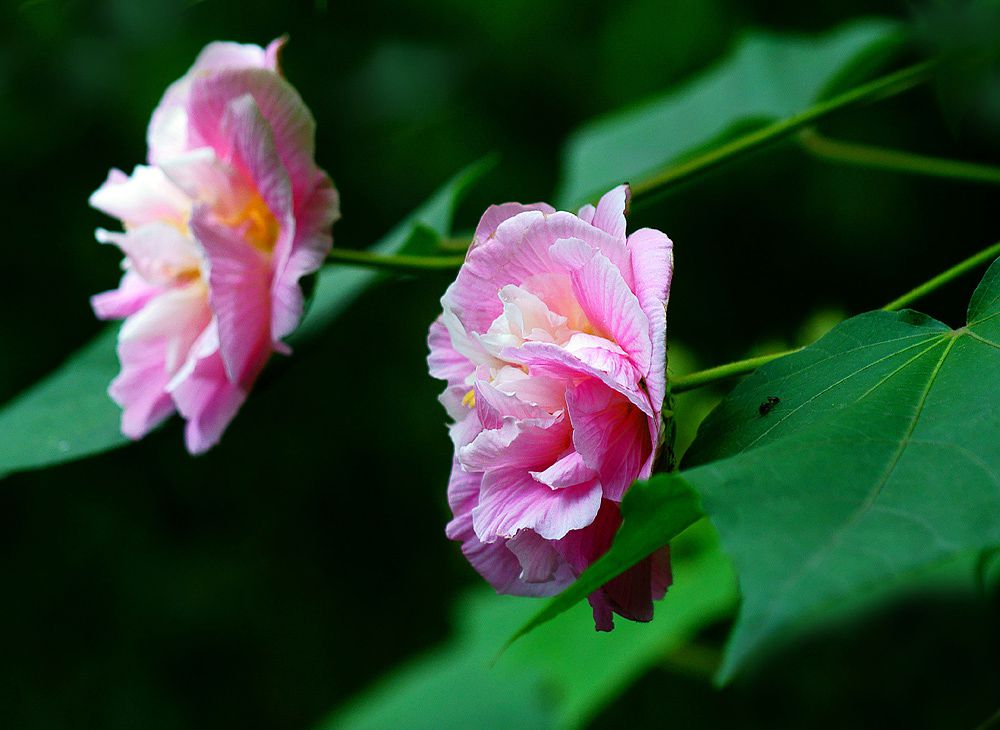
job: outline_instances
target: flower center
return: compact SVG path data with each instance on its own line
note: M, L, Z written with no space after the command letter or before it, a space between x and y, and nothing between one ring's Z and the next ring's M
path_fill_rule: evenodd
M219 218L221 223L232 227L241 229L245 240L252 246L261 252L269 254L273 252L280 230L278 222L265 202L259 194L254 193L248 200L244 207L233 215Z

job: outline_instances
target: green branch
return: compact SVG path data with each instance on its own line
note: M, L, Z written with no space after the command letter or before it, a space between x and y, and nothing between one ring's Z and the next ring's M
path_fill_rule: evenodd
M714 384L733 377L745 375L772 361L797 352L803 348L797 348L790 350L736 361L701 371L675 377L670 380L670 391L675 394ZM962 275L1000 256L1000 241L973 255L882 307L882 311L893 312L907 307L912 303L933 292Z
M939 65L938 60L930 60L906 68L853 88L829 99L818 103L799 113L739 137L729 142L679 164L670 166L646 179L632 185L633 196L642 196L678 183L703 172L788 136L835 112L902 93L928 80Z
M401 272L420 272L450 270L459 268L465 260L465 256L429 256L407 255L384 255L365 251L335 248L330 251L327 257L328 262Z
M1000 184L1000 168L973 163L921 155L878 147L835 140L824 136L813 129L803 129L798 136L798 141L805 150L816 157L834 162L880 170L995 184Z
M908 292L889 303L882 308L885 311L895 311L905 308L914 302L964 274L983 264L988 263L995 258L1000 255L1000 242L986 248Z

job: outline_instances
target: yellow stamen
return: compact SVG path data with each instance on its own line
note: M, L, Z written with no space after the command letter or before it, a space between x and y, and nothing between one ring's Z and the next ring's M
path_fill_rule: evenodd
M463 405L469 408L474 408L476 404L475 392L474 389L470 389L465 395L462 400L462 405Z

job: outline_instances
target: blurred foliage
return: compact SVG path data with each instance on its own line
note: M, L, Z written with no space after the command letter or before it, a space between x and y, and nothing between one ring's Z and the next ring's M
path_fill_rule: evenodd
M438 275L383 284L308 344L254 395L217 450L197 460L184 455L176 421L135 447L96 459L6 479L0 492L0 563L7 598L1 607L0 718L15 728L305 728L394 668L449 636L455 603L478 579L442 535L450 448L434 382L425 373L423 341L448 278ZM554 190L562 141L580 123L666 90L717 60L748 27L812 32L872 12L916 23L928 47L964 42L996 19L995 2L911 4L894 0L803 3L723 0L665 2L374 0L365 3L190 0L8 0L0 9L0 140L7 258L1 312L0 399L6 400L42 376L99 330L85 298L117 282L117 254L94 244L92 228L107 223L85 203L112 165L128 169L143 159L145 123L161 92L211 39L263 42L288 31L285 70L319 120L318 157L341 189L344 215L334 231L338 246L362 247L378 239L464 165L495 151L503 160L459 209L459 227L470 228L490 201L548 199ZM763 341L793 341L816 310L868 310L998 237L994 188L823 165L788 144L726 167L635 213L632 225L661 227L676 241L678 266L671 302L670 333L701 366L742 356ZM997 602L953 593L887 608L880 618L815 636L722 693L668 665L656 668L598 717L596 726L774 726L972 727L996 710ZM986 72L959 95L955 83L840 115L822 126L830 135L962 159L1000 163L995 112L1000 80ZM971 280L929 298L922 306L950 324L961 323ZM714 395L681 398L681 434L690 434ZM698 640L718 649L728 626L721 624Z

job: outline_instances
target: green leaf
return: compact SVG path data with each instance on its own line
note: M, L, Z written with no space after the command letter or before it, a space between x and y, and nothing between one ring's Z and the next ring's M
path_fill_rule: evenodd
M595 200L602 192L624 181L637 183L664 168L750 128L792 116L804 109L867 65L875 54L883 55L900 41L900 24L889 20L872 19L854 22L818 36L808 37L776 34L758 31L746 35L731 55L684 86L649 101L635 109L615 113L584 126L570 137L564 151L563 177L557 200L565 209Z
M736 566L744 599L719 678L726 680L755 654L811 616L872 589L955 557L1000 545L1000 275L1000 261L994 263L972 298L967 326L954 330L922 314L873 312L843 322L813 346L763 367L736 388L706 420L685 459L683 475L701 494L704 506ZM770 411L760 406L774 398Z
M115 347L117 328L108 327L90 343L73 355L52 374L0 408L0 478L13 472L50 466L104 452L130 443L119 431L120 410L107 395L108 385L119 370ZM456 204L468 187L485 173L494 162L488 159L469 166L449 181L428 201L382 239L372 250L381 253L395 253L413 237L427 236L431 230L443 236L448 234ZM318 277L307 315L290 340L295 345L317 334L369 286L385 276L367 269L338 265L324 267Z
M333 714L321 727L325 730L337 728L507 727L528 728L580 727L654 665L662 662L702 674L711 673L713 666L694 666L682 650L701 628L730 615L736 604L735 578L711 527L704 519L676 541L673 563L675 583L669 590L670 599L658 605L656 621L649 625L624 622L611 634L595 632L589 605L580 604L519 642L492 666L498 644L533 613L537 601L475 592L456 606L457 629L454 637L445 645L410 662Z
M670 541L702 516L697 497L686 482L676 474L659 474L644 482L636 482L629 489L621 506L623 522L608 552L581 574L575 582L550 601L508 641L508 646L521 637L567 610L604 584Z
M120 409L107 395L108 384L117 373L118 365L115 349L118 327L107 328L92 341L68 359L58 370L3 406L0 414L0 477L16 471L67 462L129 443L119 430Z

